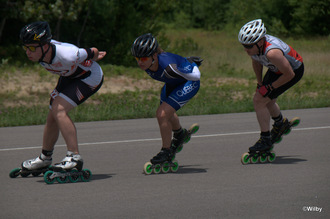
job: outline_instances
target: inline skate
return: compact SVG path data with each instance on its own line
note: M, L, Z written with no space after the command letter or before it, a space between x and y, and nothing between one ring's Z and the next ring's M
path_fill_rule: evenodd
M295 117L291 120L289 122L287 118L284 118L282 123L279 125L274 124L272 129L271 132L271 140L273 144L275 143L279 143L282 141L283 137L282 135L288 135L291 131L292 127L294 127L298 126L300 122L300 118L299 117Z
M275 151L272 151L273 145L272 147L271 139L260 137L260 138L256 143L255 145L249 148L249 152L245 153L241 156L241 161L243 165L250 163L254 164L260 162L258 163L272 162L276 159L276 155Z
M68 155L59 163L55 164L44 175L44 181L48 184L52 184L56 181L59 183L65 183L69 181L70 182L74 183L78 181L80 178L82 182L87 182L91 179L92 173L89 169L82 169L83 165L83 161L80 156L81 155Z
M145 163L144 168L143 170L146 175L150 175L152 173L159 174L160 172L167 173L170 171L173 172L177 172L179 168L179 164L178 163L175 159L175 151L174 151L170 148L171 149L162 148L160 152L150 160L150 162Z
M199 125L196 123L192 125L191 126L188 130L184 129L182 134L178 136L174 135L172 140L171 147L168 149L162 148L162 150L154 157L150 160L150 162L145 163L143 170L143 171L146 175L150 175L152 173L159 174L160 172L164 173L173 172L177 172L179 168L179 164L177 160L175 160L175 155L182 150L184 144L188 143L191 139L191 135L195 133L199 130Z
M184 129L182 134L177 136L178 135L174 134L173 137L171 144L171 148L177 153L179 153L183 148L183 144L185 144L189 142L191 138L191 135L196 133L199 129L199 125L196 123L194 123L188 130Z
M31 174L35 177L41 175L39 174L44 174L50 169L52 161L51 159L41 159L40 155L39 157L37 157L37 158L24 161L21 165L21 168L16 168L12 170L11 170L9 174L10 178L15 178L19 176L20 174L22 177L26 177L30 175Z

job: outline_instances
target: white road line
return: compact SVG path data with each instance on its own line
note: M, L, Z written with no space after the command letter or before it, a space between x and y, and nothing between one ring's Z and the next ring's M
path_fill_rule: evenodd
M127 140L113 141L101 142L83 143L79 143L79 146L90 145L94 145L113 144L127 143L136 142L157 141L161 140L161 138L160 138L156 138L152 139L143 139ZM229 133L219 134L199 135L193 135L192 138L198 138L215 137L228 136L241 135L256 134L261 132L259 131L255 131L251 132L247 132ZM0 152L5 151L25 150L32 149L39 149L42 147L40 146L25 146L27 147L13 148L8 148L0 149ZM325 126L321 127L317 127L301 128L296 128L291 131L299 131L312 130L325 129L329 129L330 127L330 126ZM67 145L56 145L56 147L64 147Z

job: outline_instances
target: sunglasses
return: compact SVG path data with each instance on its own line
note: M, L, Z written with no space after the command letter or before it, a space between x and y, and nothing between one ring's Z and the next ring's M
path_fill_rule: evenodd
M243 47L249 49L253 48L253 47L255 44L248 45L244 44L242 44Z
M32 51L30 52L35 52L38 47L41 47L41 45L37 46L28 46L24 45L22 46L25 51L28 50Z
M137 61L146 62L147 61L149 57L135 57L135 58Z

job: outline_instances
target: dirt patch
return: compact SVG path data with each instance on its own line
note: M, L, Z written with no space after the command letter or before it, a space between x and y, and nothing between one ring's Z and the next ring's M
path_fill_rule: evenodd
M30 75L12 75L7 78L2 78L0 81L0 88L1 86L0 94L8 97L3 104L5 107L9 107L29 105L40 102L38 98L31 98L34 100L27 100L28 97L35 96L42 94L48 95L55 87L57 83L58 77L47 77L43 78L38 75L28 74ZM151 79L144 79L138 80L123 76L119 76L117 77L110 77L112 78L105 77L104 82L101 88L98 92L99 94L114 93L118 93L123 92L127 90L132 91L154 89L159 89L161 83L156 83Z

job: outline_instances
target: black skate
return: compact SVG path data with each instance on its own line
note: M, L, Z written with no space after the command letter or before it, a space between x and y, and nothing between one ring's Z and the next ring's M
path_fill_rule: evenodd
M174 160L174 158L175 152L171 149L167 149L163 148L159 153L150 160L150 162L145 163L144 168L143 170L146 175L150 175L152 172L156 174L161 173L159 172L168 173L169 171L173 172L177 172L179 168L178 162Z
M80 178L82 182L88 182L90 179L92 175L91 171L88 169L82 169L83 165L83 161L81 160L74 160L72 156L68 156L64 159L63 159L61 163L53 164L55 165L51 167L51 170L47 171L44 175L44 181L48 184L52 184L56 181L60 183L72 182L73 183L77 182Z
M273 162L276 158L276 153L270 149L273 147L270 139L263 138L261 137L256 143L255 145L249 148L249 152L242 155L241 160L242 164L245 165L249 163L255 164L256 162L265 163L266 161L270 162Z
M291 128L299 125L300 121L300 119L299 117L295 117L290 121L289 122L287 118L284 118L282 123L278 126L274 124L272 129L271 132L271 140L273 144L276 143L280 143L282 140L282 135L287 135L291 132Z
M196 123L194 123L188 130L184 129L182 134L178 136L174 134L173 137L171 144L171 148L177 153L179 153L183 148L183 144L185 144L189 142L191 138L191 135L196 133L199 129L199 125Z

